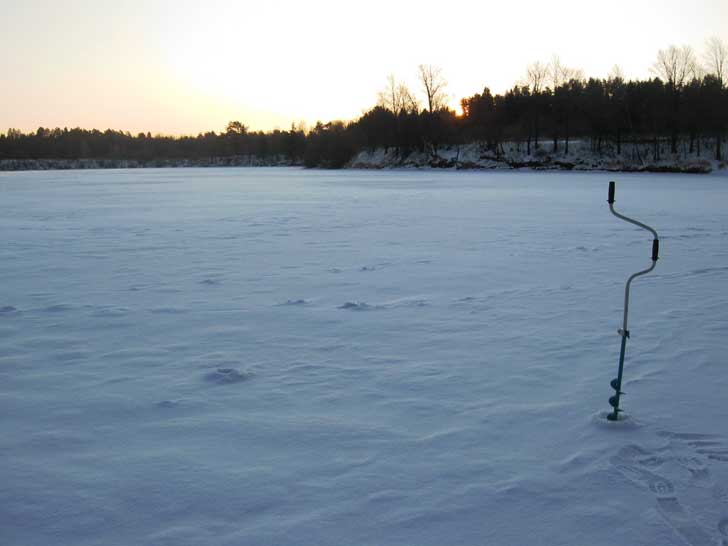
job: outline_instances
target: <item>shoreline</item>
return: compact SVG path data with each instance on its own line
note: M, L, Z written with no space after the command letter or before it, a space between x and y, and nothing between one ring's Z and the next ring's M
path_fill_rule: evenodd
M531 154L522 152L520 145L510 144L505 151L496 155L475 144L449 147L427 152L413 152L401 154L394 150L376 149L357 153L341 169L385 170L390 169L420 170L507 171L513 170L646 173L703 174L728 175L728 164L724 161L711 160L705 157L665 156L655 162L636 158L648 157L635 146L620 155L607 152L598 154L574 142L571 153L549 153L542 147ZM186 159L151 159L147 160L121 159L0 159L0 172L68 170L97 170L120 169L237 167L305 167L303 160L291 160L285 156L259 157L251 155ZM312 168L327 168L327 165L316 165Z

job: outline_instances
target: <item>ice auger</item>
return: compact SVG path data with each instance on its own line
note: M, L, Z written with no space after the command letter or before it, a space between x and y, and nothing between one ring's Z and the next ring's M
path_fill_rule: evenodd
M617 331L621 337L621 345L619 361L618 373L617 377L610 382L611 387L615 390L616 394L609 398L609 403L614 410L606 416L608 420L615 421L619 419L619 413L623 411L619 408L620 402L620 396L624 394L621 390L622 384L625 353L627 339L631 336L628 327L628 312L630 289L631 282L636 278L650 272L654 269L658 259L659 249L659 240L657 232L652 228L645 224L617 213L614 209L615 182L609 182L608 199L610 210L616 217L647 230L652 233L653 237L651 263L650 267L632 274L626 282L625 291L623 323L622 328Z

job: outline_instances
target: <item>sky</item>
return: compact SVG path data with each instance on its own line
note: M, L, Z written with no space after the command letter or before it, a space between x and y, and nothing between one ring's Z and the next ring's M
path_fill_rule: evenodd
M702 54L707 37L716 36L728 43L728 0L614 0L607 2L561 0L463 1L258 0L253 2L225 0L0 0L0 133L11 127L27 131L43 127L81 127L179 135L224 130L228 121L239 120L254 130L287 129L292 123L355 119L374 105L390 73L419 93L417 66L424 63L441 67L453 109L462 98L482 91L485 86L501 94L523 77L528 64L537 61L547 62L556 54L566 66L582 69L587 76L604 77L618 64L627 78L648 78L658 50L672 45L689 45Z

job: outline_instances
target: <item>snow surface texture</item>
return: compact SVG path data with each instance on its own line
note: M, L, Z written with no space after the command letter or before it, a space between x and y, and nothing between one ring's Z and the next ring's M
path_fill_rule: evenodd
M0 454L0 545L490 545L728 545L728 416L725 341L728 328L728 189L722 176L617 175L617 210L656 226L662 238L661 257L654 274L634 281L625 373L624 422L605 420L618 358L624 280L628 274L649 264L650 235L614 218L607 209L607 174L341 171L214 169L16 173L0 175Z

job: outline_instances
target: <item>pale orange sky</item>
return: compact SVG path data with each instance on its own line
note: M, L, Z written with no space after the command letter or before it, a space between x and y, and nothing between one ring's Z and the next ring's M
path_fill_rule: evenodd
M0 0L0 72L4 75L0 91L0 130L63 126L181 134L223 130L229 120L240 120L253 129L289 128L290 123L353 119L372 106L391 72L417 90L416 69L420 63L442 66L453 108L462 99L487 87L502 93L522 77L528 64L558 54L565 65L583 69L587 75L602 77L617 63L628 77L646 77L660 47L688 44L701 54L706 38L716 35L728 43L728 0L679 1L617 0L598 3L568 0L503 2L472 1L432 2L290 0L246 1L135 0Z

